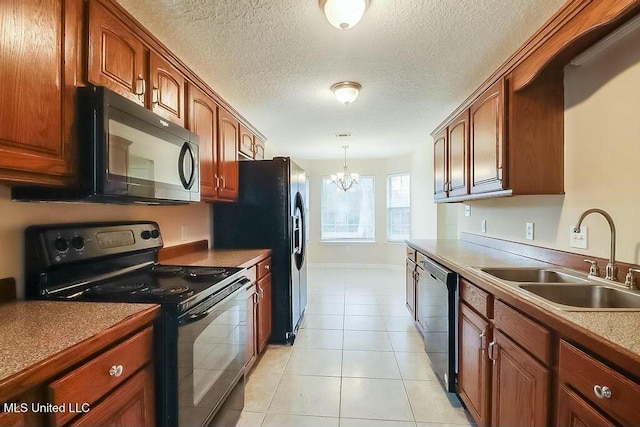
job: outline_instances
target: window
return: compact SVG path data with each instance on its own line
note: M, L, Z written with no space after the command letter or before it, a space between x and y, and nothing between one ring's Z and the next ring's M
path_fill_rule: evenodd
M387 239L390 241L402 241L410 238L410 174L396 174L387 176Z
M362 176L356 185L346 192L336 187L331 181L329 177L322 177L321 222L321 241L375 241L375 181L373 176Z

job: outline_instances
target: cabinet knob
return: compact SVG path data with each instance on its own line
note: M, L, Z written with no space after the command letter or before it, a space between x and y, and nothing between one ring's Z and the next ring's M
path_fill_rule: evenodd
M270 270L270 265L265 265L265 270Z
M121 365L113 365L109 370L109 374L110 376L119 377L122 375L123 371L123 366Z
M595 385L593 389L595 394L597 398L602 399L608 399L612 397L612 391L606 386Z

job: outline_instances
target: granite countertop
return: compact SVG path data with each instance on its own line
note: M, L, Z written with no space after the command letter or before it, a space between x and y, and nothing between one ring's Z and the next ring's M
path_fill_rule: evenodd
M530 293L517 287L510 283L479 272L473 268L484 267L545 267L558 268L558 266L538 261L511 253L459 240L411 240L406 243L412 247L427 255L433 256L435 260L447 264L463 276L470 278L478 278L499 288L519 300L524 301L541 309L567 325L598 336L601 341L612 344L640 363L640 311L636 312L594 311L567 311L559 309Z
M11 376L20 372L111 327L133 315L154 306L147 304L110 303L53 301L19 301L0 304L0 361L0 383Z
M171 258L162 262L163 264L182 265L210 267L237 267L244 268L249 267L270 256L271 252L269 249L212 249L208 250L199 251L177 257Z

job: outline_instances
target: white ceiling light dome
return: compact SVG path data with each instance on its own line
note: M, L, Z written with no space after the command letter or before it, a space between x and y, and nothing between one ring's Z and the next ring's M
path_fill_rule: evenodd
M344 30L352 28L359 23L363 16L368 5L368 0L320 0L322 6L326 17L332 26Z
M347 105L353 102L358 98L360 90L362 86L358 82L344 81L335 84L331 86L331 89L334 93L338 101Z

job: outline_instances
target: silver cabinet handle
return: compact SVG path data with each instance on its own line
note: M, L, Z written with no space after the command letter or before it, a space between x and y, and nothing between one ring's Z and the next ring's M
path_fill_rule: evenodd
M109 374L110 376L119 377L122 375L123 371L123 366L121 365L113 365L109 370Z
M597 398L602 399L606 398L607 399L611 398L612 396L612 391L606 386L595 385L593 389L595 394Z
M154 105L159 103L159 89L155 84L152 89L152 102Z
M479 342L479 346L483 353L485 351L483 343L484 343L484 339L486 335L486 331L484 329L482 333L478 335Z
M136 90L135 94L139 96L140 100L142 97L146 92L146 82L142 74L139 74L136 80ZM141 81L141 90L142 91L138 90L138 83L140 83Z
M494 340L490 343L489 344L488 348L489 356L489 360L490 358L495 366L496 363L497 358L494 357L494 350L493 352L494 347L497 343L495 337Z

